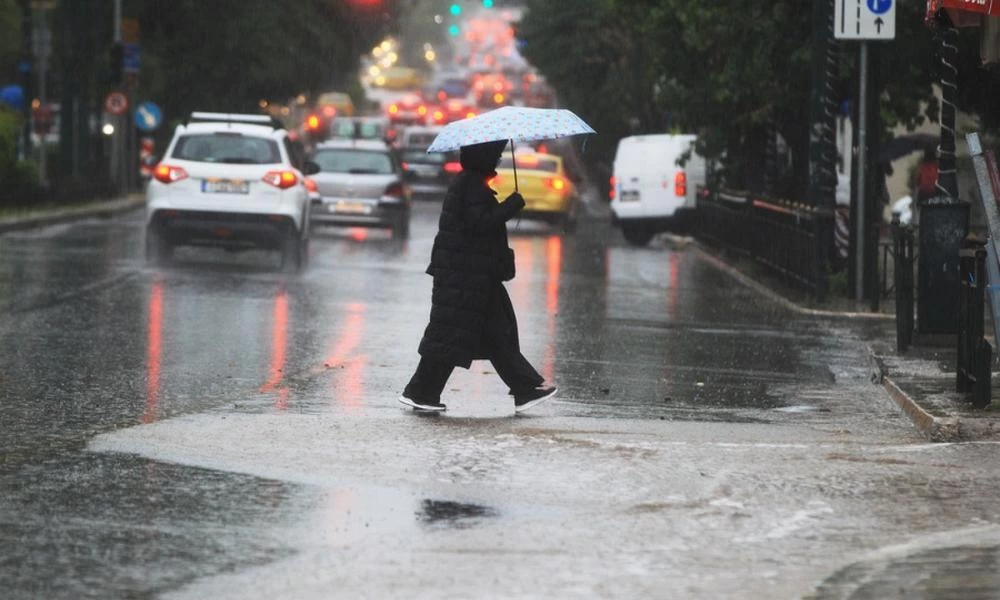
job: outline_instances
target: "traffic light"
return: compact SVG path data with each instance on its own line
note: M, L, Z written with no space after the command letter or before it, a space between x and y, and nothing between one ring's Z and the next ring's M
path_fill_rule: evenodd
M461 6L457 3L453 3L450 7L450 13L455 16L457 16L461 14L462 10Z
M109 82L113 85L120 85L123 79L124 45L120 42L112 45L109 55Z
M484 8L492 8L494 4L493 0L482 0L482 4Z
M460 32L460 28L457 24L453 24L448 28L449 35L454 36L452 37L458 36Z

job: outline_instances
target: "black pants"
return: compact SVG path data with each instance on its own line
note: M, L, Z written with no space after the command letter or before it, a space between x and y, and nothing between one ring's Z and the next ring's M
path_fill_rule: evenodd
M513 393L529 390L542 384L545 380L520 352L515 319L508 295L502 283L497 282L492 294L489 311L483 335L483 344L488 357L497 373ZM455 366L426 357L422 357L414 374L403 393L410 399L437 402Z

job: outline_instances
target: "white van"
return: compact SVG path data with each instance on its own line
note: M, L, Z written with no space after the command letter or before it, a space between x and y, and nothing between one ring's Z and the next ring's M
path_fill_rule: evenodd
M654 134L627 137L620 140L614 161L610 192L613 224L621 227L627 241L638 246L645 246L655 234L666 231L683 232L688 225L695 208L696 187L706 182L706 164L704 158L694 152L692 147L696 139L695 135ZM683 167L677 162L691 151Z

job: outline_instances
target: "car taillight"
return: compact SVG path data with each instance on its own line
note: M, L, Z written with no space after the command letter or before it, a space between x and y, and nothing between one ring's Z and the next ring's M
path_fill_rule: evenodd
M609 180L610 186L609 195L609 199L614 200L616 196L616 179L613 175Z
M453 174L458 173L462 171L462 167L460 162L448 162L444 164L444 168L445 172Z
M182 168L163 164L159 164L155 169L153 175L155 179L165 184L168 184L187 178L189 174Z
M539 154L547 154L548 150L547 146L543 143L537 147L536 152Z
M262 179L264 182L280 189L287 189L295 186L298 182L298 176L292 171L271 171L264 175Z
M404 187L402 183L396 182L391 184L387 187L383 193L383 197L388 197L397 200L401 200L404 196Z
M405 170L409 170L410 168L410 167L409 163L405 162L402 162L401 165L402 169Z
M323 109L323 113L326 117L331 118L335 116L336 115L336 111L335 107L331 106L325 106Z
M465 117L466 119L470 119L476 117L477 115L475 112L471 111L470 111L466 113Z
M435 111L433 115L433 117L436 122L440 122L444 120L444 115L442 111Z
M314 193L318 192L318 186L315 181L309 178L304 178L303 182L305 186L308 191Z
M561 178L558 177L554 178L549 178L544 181L545 185L553 189L558 191L562 191L566 186L566 181Z
M426 106L422 105L418 107L417 111L419 115L423 116L427 114L428 110Z
M399 108L397 104L393 104L389 106L388 112L393 115L397 114L399 112Z
M675 191L675 195L679 197L686 196L687 191L687 187L686 174L684 171L678 171L675 175L674 187Z
M505 98L504 94L498 92L498 93L494 94L493 99L495 104L500 104L504 102Z
M320 125L320 118L316 115L310 115L306 121L306 125L307 129L311 130L315 130L319 129Z

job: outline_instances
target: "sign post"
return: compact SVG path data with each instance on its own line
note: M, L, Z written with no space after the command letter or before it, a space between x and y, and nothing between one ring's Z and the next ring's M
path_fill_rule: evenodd
M869 117L867 108L868 80L868 41L894 41L896 28L896 11L895 0L833 0L835 6L834 39L860 41L859 60L859 74L858 175L856 216L855 281L855 301L864 302L865 243L866 231L865 209L867 189L867 138Z

